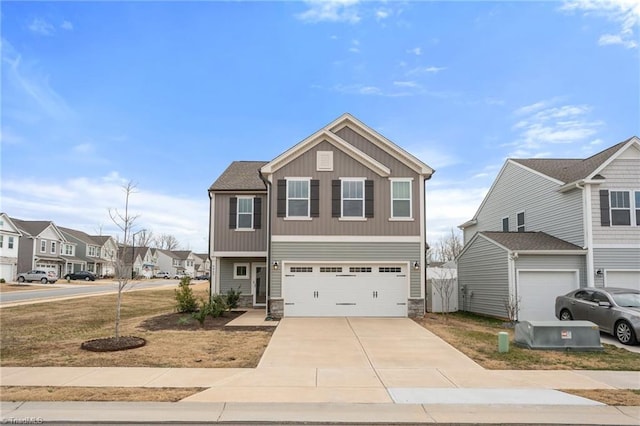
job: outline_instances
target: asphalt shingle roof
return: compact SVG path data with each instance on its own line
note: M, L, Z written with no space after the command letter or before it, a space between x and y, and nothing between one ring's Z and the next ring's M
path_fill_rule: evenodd
M209 190L220 191L230 190L234 191L241 190L255 190L262 191L266 190L264 182L259 177L258 170L269 162L263 161L234 161L229 166L211 186Z
M581 250L583 248L558 238L552 236L543 232L505 232L483 231L479 233L512 251L527 251L550 250Z
M92 237L85 233L81 231L68 228L64 227L58 227L61 231L66 233L70 235L87 244L94 245L100 245L99 243L95 241Z
M19 228L27 234L32 236L36 236L43 232L46 228L53 223L50 221L30 221L22 220L14 218L11 218L12 222Z
M592 173L631 139L630 138L588 158L584 159L542 159L538 158L532 159L511 159L513 161L565 183L575 182L585 178Z

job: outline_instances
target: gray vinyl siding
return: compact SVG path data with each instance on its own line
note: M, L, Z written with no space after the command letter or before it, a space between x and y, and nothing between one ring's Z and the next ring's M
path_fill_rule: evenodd
M599 197L599 190L609 190L632 191L631 197L633 198L633 191L640 191L640 154L637 149L631 148L627 152L623 153L622 157L615 160L603 170L600 174L605 177L605 181L601 185L592 185L591 197L593 224L593 234L594 244L637 244L640 240L640 226L601 226L600 202ZM636 213L632 211L632 217Z
M19 237L17 272L19 273L26 272L34 267L34 244L36 240L23 236Z
M640 248L636 247L631 247L627 248L598 248L594 249L594 270L602 269L605 270L612 269L625 270L623 269L634 270L640 269ZM604 274L602 275L595 275L595 280L594 285L597 287L604 287Z
M550 180L511 163L507 163L502 173L496 182L477 218L477 224L474 229L465 232L465 238L471 238L473 233L481 231L502 231L502 218L509 217L510 231L515 232L517 228L517 214L523 211L525 215L525 231L541 231L579 246L584 246L582 190L577 189L564 193L558 192L560 185Z
M222 258L220 261L220 294L226 294L228 290L232 289L241 291L243 295L251 295L252 293L251 283L252 263L266 263L266 258ZM246 279L234 279L234 264L238 263L248 264L249 270L249 277Z
M470 243L471 244L458 259L458 286L460 293L459 304L460 310L498 317L507 317L504 301L509 299L509 280L507 251L481 237ZM466 286L466 296L460 291Z
M586 272L586 257L583 255L520 255L515 264L516 269L520 269L529 270L533 269L546 270L563 270L579 270L579 283L580 287L587 287Z
M267 209L266 194L257 194L215 193L215 214L213 222L214 231L213 242L213 251L218 252L246 252L267 251ZM252 231L240 231L229 228L230 198L240 196L248 196L254 195L263 199L261 206L262 214L261 229L255 229Z
M298 177L319 180L319 217L308 220L290 220L272 215L273 235L394 235L403 236L420 235L420 192L424 185L419 175L386 153L384 158L375 158L392 170L392 177L403 178L413 178L412 193L412 213L413 221L391 221L391 183L389 178L380 176L364 165L327 142L323 141L277 171L273 176L272 206L277 206L277 180ZM374 217L361 221L345 221L332 217L331 200L332 181L348 177L363 178L374 181ZM316 171L316 156L318 151L333 151L334 171Z
M272 247L272 261L315 261L339 262L360 261L366 261L373 263L384 261L412 262L421 260L420 243L399 243L387 242L383 243L357 242L273 242ZM410 268L410 298L421 298L421 278L422 270L416 271ZM275 271L270 268L271 276L270 288L272 298L281 297L281 279L282 269Z

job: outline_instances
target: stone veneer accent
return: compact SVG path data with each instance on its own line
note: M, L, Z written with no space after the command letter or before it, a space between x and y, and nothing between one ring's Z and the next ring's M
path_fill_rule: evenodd
M408 299L408 317L420 318L424 316L425 310L425 299Z
M270 307L270 314L272 318L277 319L281 319L283 316L283 310L284 306L283 299L273 299L269 301Z
M252 308L253 306L253 295L243 295L241 294L238 301L238 307L247 308Z

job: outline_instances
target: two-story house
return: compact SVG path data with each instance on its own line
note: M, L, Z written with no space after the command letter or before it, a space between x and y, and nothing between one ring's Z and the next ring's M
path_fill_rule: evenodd
M67 264L67 260L60 256L61 247L67 242L62 233L52 221L30 221L11 218L12 222L17 226L21 233L19 242L18 257L18 273L25 272L35 268L51 271L60 276L64 275L65 268Z
M0 279L4 279L6 281L13 281L18 273L18 259L19 241L21 233L17 226L13 222L9 216L5 213L0 213Z
M58 226L67 241L75 243L75 253L73 254L79 261L72 264L68 262L66 273L76 272L82 270L86 270L95 274L98 274L97 270L98 266L101 262L100 255L100 244L87 234L81 231L69 228ZM71 249L68 253L63 252L61 253L64 257L72 255Z
M210 188L210 251L212 259L212 289L215 294L239 288L247 301L256 306L267 305L267 314L274 317L291 316L422 316L425 308L425 183L435 171L430 167L351 115L345 114L269 162L233 162Z
M95 241L98 247L98 258L100 259L96 261L96 269L95 273L99 276L104 277L114 277L115 275L116 257L118 248L116 240L112 236L96 235L90 237Z
M640 138L633 137L585 159L508 159L505 163L473 218L461 226L464 232L465 246L458 258L459 302L460 309L499 317L507 317L507 305L517 305L520 319L545 320L554 319L554 301L557 296L579 287L603 287L610 286L640 288Z
M188 250L176 250L172 252L174 256L178 258L180 262L176 272L180 275L186 275L190 277L195 277L195 268L196 258L192 252Z

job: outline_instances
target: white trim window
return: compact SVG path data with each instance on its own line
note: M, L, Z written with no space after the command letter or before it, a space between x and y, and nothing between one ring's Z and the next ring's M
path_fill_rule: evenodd
M4 247L3 246L4 236L2 235L0 235L0 249Z
M509 232L509 217L504 217L502 220L502 232Z
M50 253L52 254L56 254L56 242L52 241L51 244L51 248Z
M412 179L391 179L391 217L394 219L412 219Z
M13 249L14 247L14 238L13 236L9 236L8 239L8 249Z
M73 246L70 244L65 244L64 247L64 254L68 256L73 256Z
M254 197L246 197L238 196L237 199L237 217L236 222L237 226L236 229L253 229L254 205Z
M634 191L635 210L635 214L636 226L640 226L640 191Z
M630 191L610 191L610 203L611 225L614 226L631 226L631 208Z
M236 279L248 279L249 277L249 263L234 263L233 270L234 271L233 278Z
M286 179L287 191L287 217L302 217L306 218L310 217L310 179Z
M45 240L41 240L40 245L40 252L45 253L46 251L46 242Z
M525 232L525 212L520 212L518 213L517 214L517 232Z
M364 218L365 208L364 183L365 179L361 178L353 179L355 178L343 178L341 181L342 190L341 191L342 196L341 207L342 217L347 217Z

